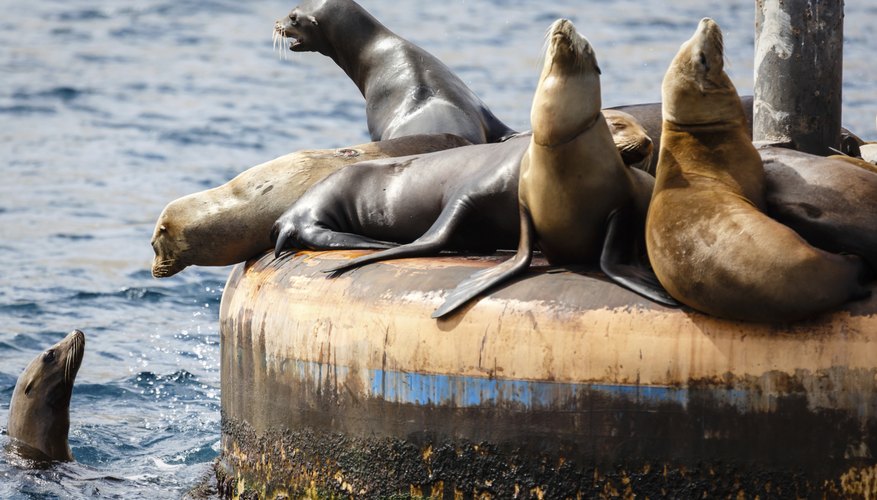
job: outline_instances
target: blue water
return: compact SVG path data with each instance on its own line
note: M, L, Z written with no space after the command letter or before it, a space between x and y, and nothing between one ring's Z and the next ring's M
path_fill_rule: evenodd
M335 147L367 141L363 102L355 87L329 59L313 54L290 54L284 59L272 50L272 22L293 7L292 1L147 0L136 2L57 0L19 2L0 0L4 14L0 20L0 355L0 429L5 429L11 392L20 371L37 353L77 327L87 334L86 353L72 399L70 442L78 462L37 468L2 449L8 438L0 433L0 498L178 498L207 477L220 446L218 306L228 268L192 268L161 282L149 274L152 225L165 204L178 197L221 184L246 168L297 149ZM363 4L394 30L427 48L454 68L510 127L528 129L529 104L539 71L543 32L556 17L570 17L594 45L603 70L604 106L659 100L661 76L680 43L689 37L700 17L713 16L724 28L729 72L741 92L751 93L754 2L718 0L635 1L617 0L600 2L519 0L424 2L373 0ZM847 1L844 77L844 125L873 140L877 106L877 67L872 53L877 7L864 0Z

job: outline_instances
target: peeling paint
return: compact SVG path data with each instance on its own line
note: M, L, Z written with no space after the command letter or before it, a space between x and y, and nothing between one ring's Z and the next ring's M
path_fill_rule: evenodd
M686 310L665 310L594 277L572 273L533 273L447 321L437 322L427 318L433 304L408 300L424 288L452 282L491 262L489 258L452 266L447 257L424 278L431 260L379 265L343 278L327 280L321 270L338 262L335 254L301 254L276 267L269 258L233 269L221 304L222 454L216 470L223 495L247 498L334 498L412 496L446 498L726 497L874 496L877 480L877 364L877 296L815 320L795 325L754 325L715 320ZM544 299L556 288L570 291L560 312ZM368 286L379 288L383 303L368 302Z

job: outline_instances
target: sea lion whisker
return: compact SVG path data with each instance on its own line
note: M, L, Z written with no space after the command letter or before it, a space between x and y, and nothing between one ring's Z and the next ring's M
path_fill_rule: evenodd
M71 363L76 354L76 346L75 341L65 359L65 367L64 378L65 384L70 385L70 377Z

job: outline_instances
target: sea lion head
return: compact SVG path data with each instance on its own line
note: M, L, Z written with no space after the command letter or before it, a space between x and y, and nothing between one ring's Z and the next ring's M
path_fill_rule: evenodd
M733 120L745 120L741 103L735 87L724 70L723 36L720 28L716 22L709 18L703 18L692 37L682 44L665 75L662 85L662 111L664 120L680 125L701 125L716 124Z
M634 116L622 111L609 109L602 112L612 133L613 139L625 165L647 171L653 151L653 142L642 125Z
M9 411L8 435L53 460L73 460L72 454L68 442L69 420L69 406L74 382L83 358L85 342L85 333L75 329L62 340L36 357L19 377L14 390Z
M595 54L587 39L578 33L572 22L566 19L559 19L552 24L547 34L547 46L542 70L531 110L531 122L534 132L533 140L544 146L566 141L576 136L594 121L600 112L601 105L600 82L600 71Z
M186 206L186 197L168 204L161 214L156 224L151 241L151 245L155 254L152 266L152 275L157 278L164 278L172 276L186 268L189 264L187 260L187 254L190 248L180 226L175 221L184 219L185 215L180 213L180 207Z
M288 15L275 21L274 32L275 43L279 37L285 42L290 39L288 49L294 52L318 52L331 57L332 47L322 32L318 18L321 10L328 0L306 0L291 10Z

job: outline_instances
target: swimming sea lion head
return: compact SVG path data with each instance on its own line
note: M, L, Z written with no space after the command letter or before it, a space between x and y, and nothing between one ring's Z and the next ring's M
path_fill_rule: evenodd
M589 124L593 123L601 107L600 80L600 71L595 54L588 40L578 33L572 22L566 19L559 19L552 24L547 34L547 44L543 66L531 111L531 122L534 132L534 142L545 145L569 139L579 133Z
M602 111L612 134L614 142L621 155L625 165L644 170L648 170L653 150L653 142L642 125L635 117L623 111L608 109Z
M291 10L289 14L275 22L274 31L275 43L279 37L285 42L289 39L289 50L296 52L317 52L330 56L331 46L326 40L321 30L318 18L321 9L326 4L328 0L306 0Z
M700 125L715 124L735 120L745 119L738 94L732 82L724 70L723 36L720 28L716 22L709 18L704 18L700 22L693 36L682 44L665 75L662 86L662 109L664 120L681 125Z
M83 358L85 342L85 333L75 329L62 340L36 357L21 374L14 389L9 411L8 432L9 436L40 452L50 459L57 460L73 460L68 442L69 420L69 406L74 382Z
M179 205L186 205L186 198L184 197L169 204L163 211L156 224L151 241L151 245L155 254L152 266L152 275L157 278L166 278L178 273L187 267L186 255L189 250L189 246L176 220L184 220L182 214L177 214Z

